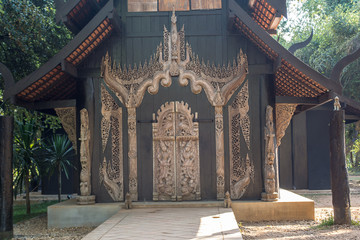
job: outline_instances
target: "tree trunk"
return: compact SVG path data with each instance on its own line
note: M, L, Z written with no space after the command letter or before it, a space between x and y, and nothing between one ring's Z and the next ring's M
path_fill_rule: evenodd
M13 117L10 117L0 117L0 182L0 239L12 239L13 233L13 184L12 165L13 143Z
M29 192L30 178L29 171L27 171L25 178L25 183L26 199L26 213L29 214L30 214L31 210L30 209L30 197Z
M62 201L61 200L61 191L62 187L61 178L61 166L59 163L58 168L58 202Z
M346 166L345 149L345 133L344 114L344 110L337 111L333 111L330 122L330 169L331 177L332 199L334 211L334 224L351 224L350 200L348 179L348 175Z

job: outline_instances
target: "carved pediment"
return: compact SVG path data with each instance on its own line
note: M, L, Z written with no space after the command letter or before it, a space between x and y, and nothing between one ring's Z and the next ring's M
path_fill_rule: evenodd
M155 54L151 57L149 61L134 67L122 67L113 62L108 54L103 58L101 66L101 75L108 86L115 91L121 102L127 107L138 107L141 103L146 90L151 94L157 94L160 84L165 87L169 87L172 83L171 77L177 77L181 86L186 86L190 83L191 90L195 94L199 94L203 88L210 103L214 106L224 106L228 101L234 92L243 82L248 72L247 56L240 50L237 58L233 60L233 64L218 66L207 64L200 61L198 56L192 51L191 47L187 42L185 45L185 36L184 25L179 32L176 25L177 19L173 10L170 32L164 25L164 35L163 42L158 46Z

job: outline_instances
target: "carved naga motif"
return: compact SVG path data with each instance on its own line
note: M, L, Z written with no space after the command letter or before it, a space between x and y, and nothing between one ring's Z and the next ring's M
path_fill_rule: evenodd
M246 159L241 158L240 148L241 132L244 138L248 151L250 151L250 119L248 113L249 109L249 105L248 101L249 97L248 86L248 82L246 82L237 95L234 100L232 104L228 106L229 117L230 163L230 183L231 199L240 199L246 191L251 181L254 177L254 167L252 162L249 157L249 154L247 154Z
M262 193L262 201L278 201L278 196L276 184L276 173L274 165L276 156L275 151L276 146L275 145L275 136L273 118L273 109L271 106L267 106L266 111L266 124L264 133L265 139L265 150L264 173L264 178L265 192Z
M170 200L174 201L189 200L200 200L200 179L199 156L199 138L198 123L193 121L194 116L187 104L180 102L170 102L161 106L157 113L157 122L153 123L153 157L154 165L153 200Z
M151 94L157 94L160 84L165 87L169 87L172 82L170 77L177 76L181 86L187 86L189 82L193 93L199 94L203 88L210 103L214 106L224 106L237 88L241 85L245 78L248 71L247 57L241 50L231 66L229 62L227 66L218 66L207 64L200 62L199 57L193 53L191 47L187 42L185 45L185 34L184 25L180 31L177 31L177 18L174 11L171 20L171 29L170 33L164 25L164 37L163 44L160 43L154 56L150 58L149 63L139 64L139 68L135 65L133 69L130 65L128 68L117 66L114 60L113 64L108 53L103 58L101 66L101 74L108 86L115 91L121 102L127 107L138 107L141 103L146 90Z
M296 109L297 105L298 104L276 104L275 111L276 109L276 139L277 147L279 147L281 143L281 140L285 134L285 132L287 128L288 127Z
M101 87L101 100L102 104L101 111L103 116L101 122L102 149L103 154L107 145L109 136L111 131L112 135L111 140L111 161L107 162L105 156L103 162L100 166L100 182L103 182L106 189L109 194L114 201L123 201L123 163L122 140L122 108L119 107L103 85Z
M114 91L121 102L127 107L129 115L128 121L135 131L131 132L129 127L129 156L133 156L129 159L130 173L130 192L133 200L137 200L137 196L135 192L137 187L137 159L135 155L137 153L136 144L136 120L133 124L133 119L136 119L136 108L141 104L146 90L151 94L156 94L159 90L160 84L165 87L169 87L172 83L172 77L178 77L178 81L181 86L186 86L190 83L191 90L194 94L198 94L204 89L206 95L211 105L215 107L216 117L215 115L216 140L217 152L216 156L217 180L217 199L224 199L224 158L223 107L229 100L238 87L243 83L248 72L248 64L246 55L240 50L237 58L233 60L233 64L218 66L207 64L200 62L199 58L192 50L191 46L185 42L185 35L184 26L179 32L177 29L177 18L174 10L171 19L171 28L170 33L164 25L164 35L163 42L158 46L155 54L151 57L149 61L134 67L121 67L112 62L108 52L102 60L101 69L101 75L104 79L105 83Z

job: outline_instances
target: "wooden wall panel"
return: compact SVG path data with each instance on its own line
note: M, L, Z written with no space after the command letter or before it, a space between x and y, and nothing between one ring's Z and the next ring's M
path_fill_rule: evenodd
M143 102L137 110L138 122L137 126L138 138L138 155L139 201L150 201L152 197L152 129L151 123L145 123L151 120L153 111L155 112L167 101L183 100L189 104L193 112L199 112L199 118L207 120L199 123L200 145L200 163L201 193L201 199L216 200L216 165L214 118L214 109L209 103L203 91L199 95L192 94L189 87L180 87L175 76L171 88L160 87L159 93L154 96L146 93ZM241 48L248 56L249 65L270 63L261 52L242 35L228 32L226 11L219 10L211 11L177 12L178 30L184 24L186 40L192 47L193 52L199 55L200 59L222 65L233 61ZM114 35L96 50L84 63L84 73L99 76L101 59L108 51L115 63L127 66L142 63L155 53L156 48L163 39L163 29L164 25L170 30L171 12L143 13L130 13L119 10L124 28L122 35ZM249 72L249 103L250 107L249 114L251 121L251 141L252 145L251 156L255 169L254 181L250 185L243 199L259 199L263 188L262 164L264 156L264 142L265 109L268 104L274 105L272 84L273 80L271 76L255 72ZM225 190L229 190L229 153L228 120L227 105L224 109L225 171ZM127 134L127 112L123 107L124 191L128 191ZM98 184L95 187L95 193L100 202L111 201L102 185ZM96 113L100 112L99 93L98 78L94 78ZM96 116L95 125L96 131L100 131L100 120ZM99 168L100 157L94 160L94 168ZM101 147L100 141L96 140L99 144L94 144L95 148ZM95 134L100 139L100 132ZM240 143L245 147L245 142ZM110 154L107 149L105 154ZM99 180L94 178L94 182Z
M330 152L329 133L329 129L330 111L323 110L319 111L314 110L307 112L307 120L306 124L307 128L307 143L308 174L308 188L316 190L319 189L330 189Z
M286 189L292 189L293 187L293 168L292 161L293 163L292 148L293 145L292 140L292 130L291 123L288 128L287 128L284 136L281 141L281 144L278 150L279 158L279 167L280 175L279 173L280 183L280 187Z
M159 0L159 11L171 11L173 10L173 6L175 6L175 10L178 11L186 11L190 10L189 4L189 0Z
M293 155L294 181L294 185L296 189L308 189L308 165L307 161L308 161L306 153L307 151L307 144L306 121L306 113L300 113L302 114L294 115L292 122L293 121L292 125L293 129Z
M128 11L131 12L142 12L157 11L157 0L128 0Z
M191 9L193 10L197 10L214 9L220 9L222 4L221 5L221 0L192 0L191 3Z

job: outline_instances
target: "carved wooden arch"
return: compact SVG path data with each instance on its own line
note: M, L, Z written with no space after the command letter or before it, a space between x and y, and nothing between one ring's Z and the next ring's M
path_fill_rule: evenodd
M185 35L184 26L178 33L176 24L177 18L174 11L171 20L171 31L169 32L164 25L164 40L157 48L156 53L151 57L149 61L134 67L122 67L111 60L108 52L103 59L101 66L101 75L104 79L105 83L116 93L120 101L127 107L138 107L141 103L146 91L153 95L158 93L160 85L167 87L171 86L172 82L171 77L177 76L181 86L187 86L190 81L191 90L195 94L199 94L203 88L209 101L214 106L224 106L231 97L234 92L243 82L248 72L247 56L240 50L237 58L233 60L233 64L218 66L207 64L200 62L199 57L192 52L191 46L187 43L185 45Z
M148 63L146 61L138 66L121 67L112 62L108 52L103 59L101 66L101 75L104 79L105 83L114 91L121 102L126 106L128 111L129 161L129 180L130 184L129 189L133 201L137 201L137 161L136 118L136 109L141 103L146 91L153 95L158 93L160 85L167 87L171 86L172 82L171 77L178 77L179 85L186 86L190 83L191 90L194 94L198 94L204 89L209 102L215 109L216 151L217 185L217 199L224 199L224 144L223 121L223 108L236 90L244 81L248 72L248 64L246 55L240 50L237 58L233 60L233 64L218 66L207 64L200 62L199 57L192 52L191 46L187 43L185 45L185 34L184 27L178 32L176 24L177 20L174 10L171 19L171 32L164 26L164 34L163 43L160 43L154 55L150 59Z

